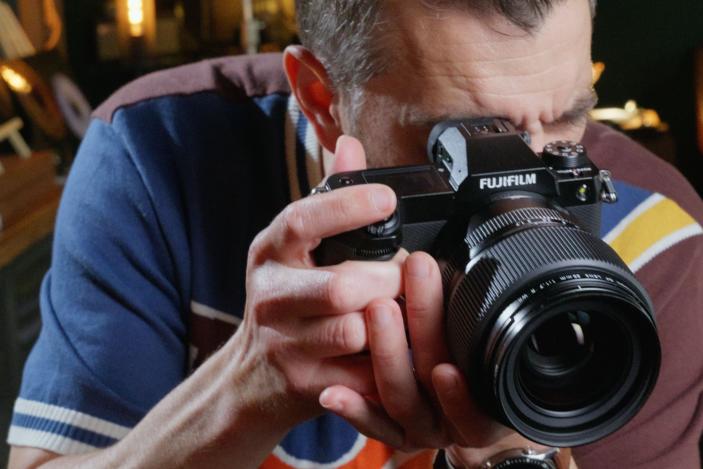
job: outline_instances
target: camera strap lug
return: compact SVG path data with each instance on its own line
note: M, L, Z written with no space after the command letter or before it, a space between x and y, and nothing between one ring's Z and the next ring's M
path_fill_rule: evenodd
M606 170L600 170L599 177L603 185L601 193L601 201L608 203L613 203L617 202L618 198L614 185L612 181L612 175L610 171Z

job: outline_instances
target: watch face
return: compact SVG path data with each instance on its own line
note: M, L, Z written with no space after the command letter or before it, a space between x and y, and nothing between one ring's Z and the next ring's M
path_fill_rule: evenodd
M536 460L528 457L513 457L500 462L491 467L494 469L556 469L552 462Z

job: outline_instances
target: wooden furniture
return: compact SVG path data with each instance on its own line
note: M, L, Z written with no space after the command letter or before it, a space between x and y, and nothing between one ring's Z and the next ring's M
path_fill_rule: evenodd
M23 158L27 158L31 156L31 150L20 133L20 131L24 125L22 119L15 117L8 121L0 124L0 142L7 139L10 143L17 154Z
M41 326L38 297L41 281L49 266L51 254L51 245L53 228L60 195L56 192L53 197L30 210L24 217L5 230L0 231L0 441L0 467L4 467L8 454L8 448L4 443L11 416L12 407L20 385L23 365L39 332Z

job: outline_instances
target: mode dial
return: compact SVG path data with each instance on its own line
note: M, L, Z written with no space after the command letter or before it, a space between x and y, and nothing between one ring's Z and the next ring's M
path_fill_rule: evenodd
M542 155L543 159L547 165L555 169L568 169L580 167L588 164L588 160L584 146L575 142L567 141L557 141L549 143L545 146Z

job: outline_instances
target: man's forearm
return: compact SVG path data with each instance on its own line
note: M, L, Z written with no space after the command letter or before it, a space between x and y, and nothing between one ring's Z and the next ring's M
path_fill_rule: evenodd
M268 397L278 392L276 379L267 374L254 360L249 360L237 352L242 346L235 337L207 361L190 377L168 395L121 441L109 448L83 455L59 457L44 464L41 468L118 467L162 468L167 467L257 467L268 455L284 435L289 424L278 418L275 406Z

